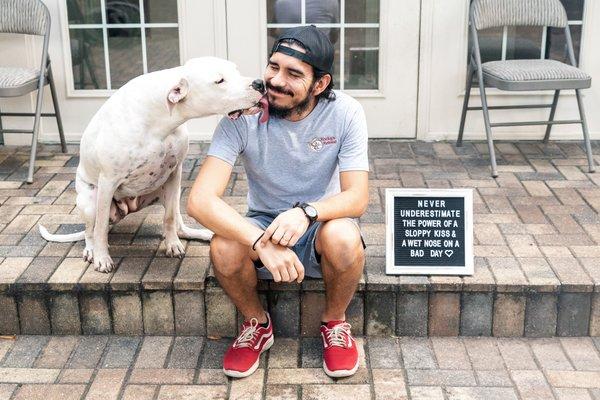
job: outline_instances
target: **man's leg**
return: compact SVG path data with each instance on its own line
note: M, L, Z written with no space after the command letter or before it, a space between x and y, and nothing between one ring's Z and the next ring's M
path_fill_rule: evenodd
M210 253L214 268L215 275L223 288L238 309L244 316L245 321L242 325L240 333L225 352L223 359L223 372L229 376L239 378L251 375L258 367L260 360L260 354L269 349L274 341L272 325L260 302L257 292L257 274L252 259L256 254L246 246L234 241L226 239L218 235L213 235L210 247Z
M335 219L323 223L317 233L315 245L316 250L321 256L321 267L326 293L326 306L321 318L324 323L332 320L345 320L345 312L355 292L363 271L365 260L365 254L358 227L350 219Z
M257 293L257 276L251 256L252 250L238 242L214 235L210 244L210 254L214 269L215 276L226 293L244 317L245 321L255 317L259 323L264 323L267 321L265 313Z

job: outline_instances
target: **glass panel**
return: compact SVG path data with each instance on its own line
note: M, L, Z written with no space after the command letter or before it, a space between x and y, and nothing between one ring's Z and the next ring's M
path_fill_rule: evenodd
M101 5L99 0L67 0L67 8L69 24L98 24L102 23Z
M379 30L376 28L346 28L345 33L345 84L344 89L378 89L378 84L379 37Z
M507 42L506 59L539 59L541 55L541 48L543 27L507 27Z
M338 88L340 87L340 53L339 28L318 28L322 31L328 35L334 46L335 51L334 62L334 68L332 76L334 81L335 87ZM275 40L278 36L284 29L276 28L267 28L268 42L268 52L269 54ZM265 60L265 66L267 61Z
M273 45L276 39L283 30L279 28L268 28L267 31L267 57L269 56ZM265 64L266 66L266 61Z
M178 30L177 28L150 28L146 30L147 58L148 68L148 72L174 67L180 65Z
M548 28L548 32L546 44L546 58L556 60L570 64L567 49L567 45L565 39L564 28ZM581 36L581 26L570 26L571 33L575 56L575 60L579 60Z
M489 61L500 60L502 57L502 38L503 30L500 26L499 28L492 28L478 31L478 36L482 63ZM471 57L472 41L471 32L469 32L469 47L468 57Z
M70 38L72 69L74 85L74 89L107 89L104 57L103 36L101 29L69 29Z
M141 41L141 29L137 28L128 28L124 29L112 28L108 30L108 44L112 89L118 89L133 78L143 73L143 67Z
M139 0L106 0L106 19L108 24L119 24L140 23Z
M379 0L346 0L345 5L345 23L379 23Z
M334 63L332 76L334 84L334 88L339 90L340 86L340 69L341 61L340 63L341 49L341 44L339 39L340 35L340 28L319 28L319 30L325 33L329 38L334 47L335 52L334 59Z
M561 0L561 2L567 11L567 15L569 20L582 20L583 16L584 4L584 0Z
M267 0L267 23L288 23L301 24L301 0Z
M340 11L339 0L305 0L306 16L306 22L309 24L314 23L316 24L323 23L321 24L340 23Z
M144 0L144 7L145 23L177 23L178 19L177 0Z

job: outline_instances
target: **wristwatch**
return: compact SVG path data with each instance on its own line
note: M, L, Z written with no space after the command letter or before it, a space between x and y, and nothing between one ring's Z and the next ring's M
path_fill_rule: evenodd
M310 225L316 221L318 217L318 213L315 207L314 207L307 203L303 202L296 202L293 206L293 208L298 207L302 209L306 216L309 220L309 225Z

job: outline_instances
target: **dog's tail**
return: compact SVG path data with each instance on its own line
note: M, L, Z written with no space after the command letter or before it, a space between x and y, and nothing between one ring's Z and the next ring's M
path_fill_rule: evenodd
M178 234L180 238L189 239L195 239L199 240L210 241L214 234L213 232L207 229L200 229L192 228L188 227L183 224L181 224Z
M38 225L39 230L42 237L48 241L57 242L73 242L83 240L85 239L85 231L78 232L69 234L51 234L43 225Z

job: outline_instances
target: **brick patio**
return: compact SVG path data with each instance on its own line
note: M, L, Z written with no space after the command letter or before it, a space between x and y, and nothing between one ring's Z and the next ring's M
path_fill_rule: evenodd
M584 151L578 142L496 143L500 176L495 180L490 177L485 142L468 143L457 149L452 144L382 140L370 140L370 206L360 223L369 248L365 274L347 315L356 333L377 336L401 335L570 336L600 336L600 216L600 174L586 174ZM81 260L82 243L47 243L38 235L37 224L42 223L52 232L71 232L83 228L74 207L74 174L78 161L78 147L69 145L69 154L61 154L57 145L41 145L34 185L25 184L28 148L0 147L0 334L93 334L234 336L237 330L236 312L216 282L210 270L207 243L186 242L187 254L183 260L165 258L160 245L162 207L154 206L131 215L112 228L109 238L111 254L120 264L113 274L99 274ZM475 253L475 276L469 277L384 276L384 192L386 187L474 187ZM321 280L306 280L302 285L261 283L261 293L274 318L278 336L311 336L316 333L318 317L324 294ZM224 200L243 213L247 186L242 166L236 166ZM189 157L184 166L184 200L207 150L208 143L191 144ZM600 143L595 142L594 151L600 155Z
M227 379L222 372L222 355L230 340L214 340L192 336L44 336L36 335L0 340L0 399L25 400L112 399L245 399L284 399L347 400L366 399L463 400L467 399L504 400L521 399L600 400L600 340L596 338L554 338L538 339L490 338L359 338L360 354L360 367L353 377L334 380L326 376L321 367L321 341L316 338L290 339L278 338L270 351L263 354L259 368L251 377L243 379Z

